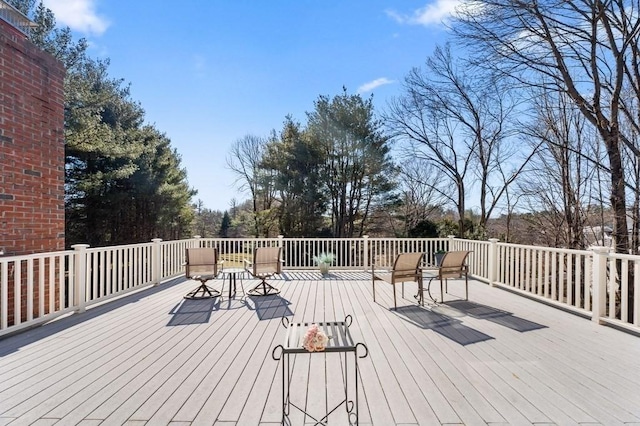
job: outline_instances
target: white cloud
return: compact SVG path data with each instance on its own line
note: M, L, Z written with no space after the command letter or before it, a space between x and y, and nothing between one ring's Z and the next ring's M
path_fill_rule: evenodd
M386 14L397 22L403 24L430 26L431 25L439 25L446 21L455 14L456 8L462 5L464 0L436 0L419 9L415 10L411 15L402 14L393 10L387 10Z
M107 19L98 15L95 10L95 4L96 0L44 0L45 6L52 10L58 23L69 27L73 30L78 31L85 34L100 35L105 32L110 24Z
M395 83L396 82L385 77L383 77L371 81L366 83L362 85L357 89L357 93L361 94L369 92L381 86Z

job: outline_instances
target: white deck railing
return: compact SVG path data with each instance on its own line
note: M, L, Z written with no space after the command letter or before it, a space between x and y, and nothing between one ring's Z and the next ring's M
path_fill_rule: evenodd
M65 251L0 258L0 336L42 323L72 312L83 312L86 307L184 274L184 254L187 247L202 246L217 247L226 265L241 266L243 259L249 259L256 246L278 246L283 248L285 270L315 269L313 257L323 252L332 252L336 257L335 269L369 270L371 265L391 266L397 254L405 252L425 252L425 264L433 264L433 255L438 250L472 250L468 260L471 274L477 279L589 317L598 322L613 324L640 332L640 256L612 254L605 247L588 250L571 250L500 243L496 240L477 241L448 238L350 238L346 239L294 238L268 238L214 239L197 237L189 240L163 241L156 239L149 243L109 247L92 248L81 244ZM629 292L634 288L633 315L629 315Z

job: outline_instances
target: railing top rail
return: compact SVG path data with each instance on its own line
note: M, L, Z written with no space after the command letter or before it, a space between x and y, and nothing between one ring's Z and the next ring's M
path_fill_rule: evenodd
M194 240L206 241L274 241L278 241L281 239L277 237L240 237L236 238L214 237L201 237ZM186 240L181 240L163 241L163 243L174 243L178 242L195 241L192 239L184 239ZM285 240L289 239L310 240L314 238L282 238Z
M457 239L453 239L453 241L460 242L468 244L486 245L490 245L492 243L489 241L477 240L459 239L455 238Z
M64 250L62 251L48 252L28 254L24 255L12 255L0 256L0 263L7 262L13 262L26 260L31 259L45 258L53 256L70 255L74 253L74 250Z
M555 248L542 246L528 245L509 243L498 242L497 245L499 246L508 247L521 248L533 250L539 250L556 252L561 253L567 253L587 255L590 255L594 252L591 250L571 249L561 248Z
M606 255L611 258L627 260L632 260L637 261L640 256L640 255L627 254L623 253L617 253L612 251L606 254Z
M405 241L403 240L409 241L422 240L445 241L450 239L446 237L368 237L369 240L383 241L387 240L400 241ZM360 239L362 238L358 238L356 239Z
M154 244L149 242L150 243L139 243L133 244L123 245L100 247L90 247L86 248L87 252L94 252L114 250L120 250L128 248L142 247L146 247Z
M333 237L328 238L322 237L285 237L281 238L284 240L295 241L305 240L322 241L329 241L333 240L338 241L357 240L360 241L364 238L360 237L337 238Z

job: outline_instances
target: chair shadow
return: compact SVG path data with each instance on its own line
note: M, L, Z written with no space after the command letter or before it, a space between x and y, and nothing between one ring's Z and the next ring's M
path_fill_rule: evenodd
M200 324L208 323L210 319L212 312L220 309L220 303L219 296L215 298L203 299L184 299L175 306L169 313L172 317L166 326L174 326Z
M266 296L247 296L247 307L251 310L255 310L259 320L267 320L276 318L280 319L287 316L293 316L293 313L289 307L292 303L279 295L270 295Z
M547 326L515 316L512 312L505 311L471 301L461 300L445 302L445 305L456 309L461 312L474 318L487 320L520 332L524 332L547 328Z
M460 320L414 305L408 305L399 307L393 311L400 315L405 320L418 327L431 330L463 346L493 339L494 338L474 329L464 325Z

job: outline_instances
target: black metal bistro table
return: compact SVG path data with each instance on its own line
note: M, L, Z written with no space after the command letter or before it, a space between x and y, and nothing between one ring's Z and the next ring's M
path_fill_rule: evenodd
M242 282L243 277L246 270L242 268L223 268L221 272L223 279L223 292L224 290L224 283L228 278L229 282L229 289L228 291L230 300L236 292L236 287L237 279L239 278L241 287L244 294L244 290Z
M276 346L272 352L273 360L282 361L282 424L289 424L287 421L292 407L298 410L313 420L316 425L327 425L328 416L344 404L349 420L350 425L359 425L358 408L358 358L365 358L368 354L368 350L365 344L354 342L349 329L352 323L352 317L348 314L344 321L335 321L315 323L308 322L302 323L292 323L287 317L282 317L282 324L287 330L284 344ZM295 404L290 400L291 369L290 356L298 354L321 354L324 353L344 353L344 382L345 398L329 411L322 418L317 419ZM319 352L310 352L303 348L303 341L306 331L314 323L330 338L324 350ZM348 394L348 386L349 374L347 358L349 353L353 353L354 364L353 375L355 382L355 394L351 400ZM358 348L364 349L364 355L358 355Z

